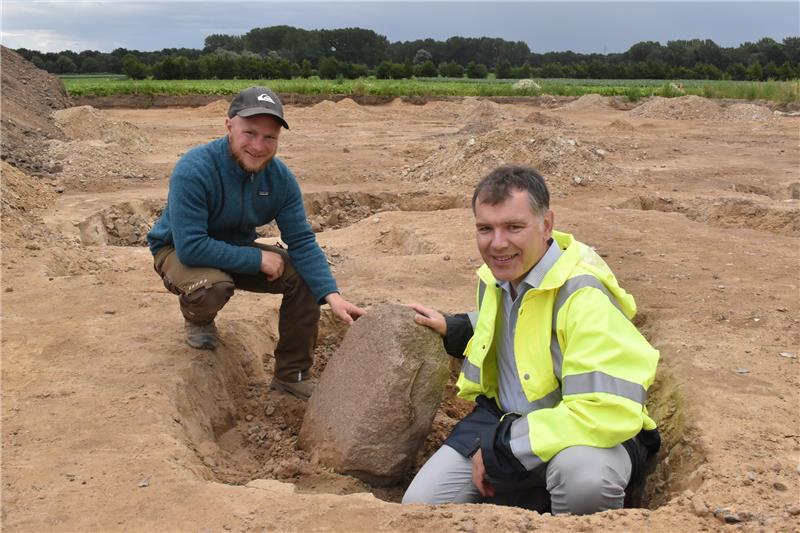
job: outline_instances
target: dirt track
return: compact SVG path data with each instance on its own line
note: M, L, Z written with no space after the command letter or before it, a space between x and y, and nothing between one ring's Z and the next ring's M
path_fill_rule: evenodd
M348 99L286 109L292 129L283 134L279 154L299 176L310 217L346 297L361 304L420 301L450 312L472 307L474 270L479 264L467 202L474 181L502 161L534 164L543 170L551 184L557 226L596 248L638 300L640 327L662 354L658 382L650 398L651 411L664 432L665 448L639 508L586 517L554 517L494 506L403 507L395 504L403 487L375 489L316 465L294 446L305 404L267 390L279 299L239 292L219 316L222 344L215 352L196 352L183 344L177 303L158 281L142 238L165 198L170 168L185 149L223 134L224 101L196 108L120 109L72 108L54 115L65 136L42 144L63 172L36 180L3 163L3 200L14 204L3 218L2 337L2 518L5 531L143 530L414 531L694 531L698 530L793 531L800 529L800 314L798 272L800 225L800 118L775 115L764 107L741 103L725 106L695 97L648 101L629 111L599 97L504 105L477 99L361 106ZM432 451L466 406L449 399L436 419L425 453ZM316 370L320 370L343 332L326 317Z

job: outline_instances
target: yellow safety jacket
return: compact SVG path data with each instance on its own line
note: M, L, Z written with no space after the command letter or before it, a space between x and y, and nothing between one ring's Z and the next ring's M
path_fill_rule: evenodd
M533 403L533 410L512 422L509 444L516 458L528 471L546 462L565 448L576 445L610 448L656 426L645 406L647 391L654 381L659 354L639 332L630 320L636 313L634 298L621 288L610 269L597 253L568 234L554 231L553 236L563 253L544 277L540 286L527 290L519 308L514 343L515 358L520 382L528 401ZM457 384L460 397L473 401L481 394L498 401L498 371L493 339L496 319L502 305L501 290L486 264L479 269L478 314L473 335L464 352L465 358Z

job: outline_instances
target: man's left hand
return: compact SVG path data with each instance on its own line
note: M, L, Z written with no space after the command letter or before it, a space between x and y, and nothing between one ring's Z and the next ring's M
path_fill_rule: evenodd
M338 293L331 293L325 296L325 301L329 304L336 317L349 325L366 313L363 309L351 303L345 299Z

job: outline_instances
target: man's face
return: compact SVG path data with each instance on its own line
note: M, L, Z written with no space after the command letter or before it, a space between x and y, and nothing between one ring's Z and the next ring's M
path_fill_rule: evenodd
M543 217L532 212L527 192L517 189L512 191L511 196L500 203L493 205L477 201L475 207L476 237L478 248L484 262L488 265L496 279L500 281L509 281L516 288L529 271L535 266L547 250L553 227L554 215L549 209Z
M225 120L232 156L243 169L252 173L258 172L266 166L274 156L277 150L281 126L280 121L269 115L256 115L248 118L236 116Z

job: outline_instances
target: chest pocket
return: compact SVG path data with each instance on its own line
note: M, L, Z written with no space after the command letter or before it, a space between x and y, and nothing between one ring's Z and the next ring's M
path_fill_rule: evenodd
M259 225L264 225L274 221L279 212L279 206L271 188L262 185L253 189L250 195L249 202L252 207L251 214L254 218L254 224Z

